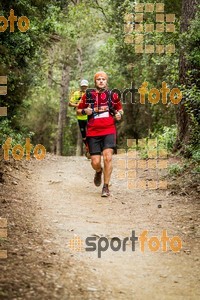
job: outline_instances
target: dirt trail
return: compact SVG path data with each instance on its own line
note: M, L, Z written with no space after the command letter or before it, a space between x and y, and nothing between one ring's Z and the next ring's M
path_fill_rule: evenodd
M2 299L137 299L200 299L199 256L199 238L198 215L199 201L185 196L172 195L169 191L141 190L128 190L116 174L114 169L111 190L111 198L100 198L101 188L96 188L93 184L93 172L89 162L83 157L58 157L48 156L44 161L27 163L25 171L15 170L14 177L16 184L8 183L6 206L10 200L19 212L14 221L10 220L7 214L10 231L10 235L7 247L9 255L7 261L0 260L0 266L7 270L7 274L1 279ZM96 245L100 237L106 237L110 244L112 237L118 237L122 240L126 237L130 237L133 229L138 237L144 230L148 230L148 240L153 236L161 237L163 229L167 229L168 237L179 236L183 244L181 251L176 253L171 250L168 243L168 251L164 252L160 249L156 252L149 251L146 241L144 254L140 249L140 245L137 241L133 252L130 239L126 244L126 251L119 250L115 252L110 249L102 253L99 259L97 251L75 251L69 247L70 240L79 236L83 242L88 237L96 237ZM14 234L21 234L21 245L14 245ZM15 224L24 224L23 232L16 228ZM10 278L12 272L16 274ZM19 192L16 196L15 189Z

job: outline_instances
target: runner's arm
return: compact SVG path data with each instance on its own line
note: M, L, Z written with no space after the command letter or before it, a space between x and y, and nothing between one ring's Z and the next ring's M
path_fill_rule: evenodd
M79 102L80 98L81 100L80 93L81 92L77 91L73 93L72 97L71 97L68 105L71 107L75 107L74 108L78 107Z
M81 99L81 100L78 105L77 110L77 114L80 115L91 115L93 113L91 108L89 107L91 106L86 103L86 95L84 94Z
M71 102L70 101L68 105L71 107L77 107L79 105Z
M115 112L115 116L116 120L121 120L122 116L124 112L123 113L123 108L121 102L119 98L119 95L116 93L114 93L113 96L112 102L113 100L113 105Z

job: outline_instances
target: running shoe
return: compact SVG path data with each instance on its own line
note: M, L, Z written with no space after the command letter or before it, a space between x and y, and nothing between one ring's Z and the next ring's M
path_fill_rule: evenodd
M102 167L100 172L96 172L94 178L94 183L96 186L100 186L102 182L102 177L101 179L103 170Z
M103 186L101 197L106 197L110 196L110 192L108 186Z

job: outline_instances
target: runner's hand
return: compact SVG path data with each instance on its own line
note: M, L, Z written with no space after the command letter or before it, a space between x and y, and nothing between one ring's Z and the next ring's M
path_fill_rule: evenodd
M121 120L121 115L118 111L115 115L115 117L117 121Z
M93 111L92 108L88 107L85 109L84 108L86 115L92 115Z

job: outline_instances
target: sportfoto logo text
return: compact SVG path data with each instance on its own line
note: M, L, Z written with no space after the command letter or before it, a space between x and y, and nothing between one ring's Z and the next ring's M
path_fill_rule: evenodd
M182 247L182 242L179 236L173 236L171 239L167 234L167 230L163 230L161 236L159 237L156 236L148 237L148 230L144 230L139 236L139 237L135 235L135 230L132 230L132 234L131 237L125 237L123 240L118 237L113 237L109 242L109 239L105 237L99 237L101 238L93 237L87 237L84 242L80 237L76 236L69 241L69 248L74 251L78 252L82 252L86 251L89 252L93 252L97 251L97 257L100 258L102 257L102 252L106 252L109 248L115 252L121 251L123 252L127 251L127 242L131 241L131 246L133 253L135 250L135 243L139 240L140 251L144 253L147 249L152 252L156 252L160 250L163 252L170 250L174 252L179 252ZM83 247L85 243L86 247Z
M7 20L4 16L0 16L0 33L6 31L8 27L10 28L10 32L15 32L15 22L17 22L17 26L20 31L22 32L26 32L30 27L30 23L29 19L25 16L22 16L18 18L19 17L15 16L14 11L12 8L10 11L10 15Z
M46 149L43 145L39 144L35 146L35 148L34 149L33 146L30 142L30 138L26 138L26 144L23 146L19 144L16 145L12 148L11 146L12 138L7 138L7 139L3 145L2 147L3 149L4 155L4 159L5 161L9 161L10 157L10 151L11 153L13 158L18 161L23 159L24 157L25 151L26 153L26 160L28 160L28 162L31 158L31 150L33 149L33 156L38 160L42 160L45 158L46 154Z
M169 103L169 98L171 102L171 103L175 105L178 105L181 101L183 97L183 95L179 88L175 87L170 90L166 82L162 81L162 86L159 88L155 88L155 87L148 89L148 85L149 83L145 81L146 82L143 82L139 88L135 88L133 81L130 88L127 88L122 91L118 90L120 89L115 88L111 90L111 95L114 96L114 94L118 94L119 100L118 99L119 102L121 98L122 104L126 104L127 100L126 97L129 92L131 95L131 103L134 104L136 103L135 96L136 93L139 94L140 104L145 105L147 101L147 98L149 103L154 105L160 102L165 105ZM90 88L86 90L86 94L87 94L93 91L93 90L94 89ZM104 93L101 94L101 99L104 100L106 99L104 95Z

